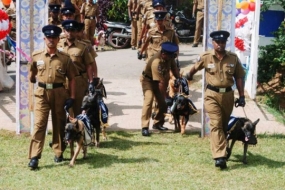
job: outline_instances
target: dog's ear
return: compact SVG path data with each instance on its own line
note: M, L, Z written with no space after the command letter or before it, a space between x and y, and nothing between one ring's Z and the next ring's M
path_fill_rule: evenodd
M254 126L258 125L256 124L261 120L258 118L253 124Z

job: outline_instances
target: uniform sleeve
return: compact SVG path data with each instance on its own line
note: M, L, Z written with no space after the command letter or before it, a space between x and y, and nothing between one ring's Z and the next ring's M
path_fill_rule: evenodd
M97 3L96 2L97 7L96 5L95 16L99 16L99 7Z
M237 61L236 59L237 63L235 71L234 76L236 79L239 78L243 78L245 76L245 72L243 68L239 58L237 57L236 56Z
M160 60L158 59L154 59L151 65L151 67L152 77L153 81L159 81L163 80L163 78L159 71Z
M67 65L67 73L66 75L69 81L70 80L74 78L74 77L79 75L79 73L75 66L72 62L71 58L68 58L67 61L68 62Z
M201 69L205 68L205 55L201 55L197 57L197 61L194 66L195 66L195 69L198 70L203 70Z
M37 69L36 60L35 62L33 58L32 62L29 63L30 69L29 69L31 73L31 74L36 75L37 73Z
M83 3L80 11L81 14L85 14L85 7L86 3Z
M91 54L86 47L85 50L83 54L84 61L85 65L88 65L93 63L94 61L94 60Z

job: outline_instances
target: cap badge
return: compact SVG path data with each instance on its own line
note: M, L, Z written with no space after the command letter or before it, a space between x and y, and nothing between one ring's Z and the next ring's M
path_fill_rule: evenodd
M70 22L70 26L73 26L72 22L71 24Z
M223 37L223 34L221 34L220 37Z
M52 35L54 32L53 30L50 31Z

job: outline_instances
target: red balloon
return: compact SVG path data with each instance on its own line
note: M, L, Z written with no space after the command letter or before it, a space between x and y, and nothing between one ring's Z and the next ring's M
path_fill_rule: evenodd
M250 11L255 11L255 2L250 2L248 8Z

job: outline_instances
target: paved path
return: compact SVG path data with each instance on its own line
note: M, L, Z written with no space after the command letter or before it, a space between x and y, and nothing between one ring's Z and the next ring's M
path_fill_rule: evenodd
M141 61L137 59L136 51L128 49L121 50L98 52L97 63L100 77L104 78L104 83L107 90L108 97L105 101L110 111L109 118L110 116L109 122L110 126L107 130L137 130L141 129L141 121L140 121L143 97L139 79L139 77L145 65L144 61ZM285 126L275 121L274 117L263 109L254 101L247 98L245 107L234 108L233 115L241 117L246 116L252 120L261 119L257 126L257 133L281 133L285 134ZM15 89L13 89L8 92L0 93L0 128L11 130L15 130L16 126L15 109L16 105L15 94ZM198 54L202 53L202 47L193 48L188 44L182 44L180 47L180 52L179 59L183 71L188 71L195 61ZM202 105L201 72L199 72L194 76L194 81L190 86L192 99L198 109L201 109ZM187 126L187 130L201 130L201 114L197 114L190 117L190 121ZM9 74L13 77L15 77L15 64L12 64L8 69ZM165 126L174 129L173 125L166 123ZM49 128L51 127L49 121Z

